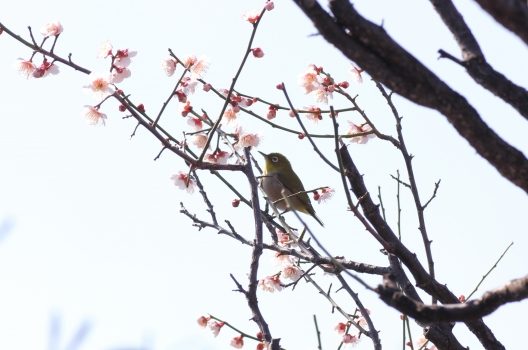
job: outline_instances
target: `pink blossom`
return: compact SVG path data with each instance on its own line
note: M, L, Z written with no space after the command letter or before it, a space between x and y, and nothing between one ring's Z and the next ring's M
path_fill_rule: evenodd
M307 118L312 121L317 122L323 119L322 118L321 109L318 107L314 106L310 106L308 107L303 108L308 111Z
M259 145L260 141L260 137L255 133L244 133L241 128L238 128L235 133L236 133L238 137L238 141L236 145L237 148L256 147Z
M61 34L63 30L63 26L62 25L59 21L54 21L56 22L52 22L48 23L41 28L41 33L44 37L57 36Z
M222 322L211 320L208 325L214 336L217 337L220 331L224 325L226 323Z
M197 80L190 77L185 77L181 80L180 85L182 86L183 90L183 91L187 96L195 93L195 89L197 85L198 81Z
M277 236L278 242L279 245L284 246L288 245L293 242L290 236L287 232L282 231L282 230L277 228L275 231Z
M99 111L99 107L90 106L86 105L84 114L87 119L88 119L90 124L92 125L96 125L100 122L102 123L101 124L105 125L105 121L107 118L106 114L103 113Z
M231 340L230 345L235 348L239 348L238 349L242 348L244 344L243 339L243 335L238 335L240 336L235 337Z
M207 92L211 90L212 86L211 84L207 83L203 85L203 90Z
M349 334L344 334L342 340L343 344L349 344L354 345L358 344L359 340L359 339L357 336Z
M253 12L249 12L243 15L243 18L249 22L249 23L253 24L257 23L260 17L260 11L251 11Z
M288 279L294 281L298 280L302 275L302 271L297 267L291 264L289 265L284 266L281 272L281 276L286 279Z
M257 58L261 58L265 55L264 54L263 50L259 47L251 49L253 56Z
M347 329L347 324L343 323L344 322L340 322L336 325L335 330L340 334L345 334L345 333Z
M319 198L317 199L318 203L321 203L331 198L333 195L335 191L332 188L328 187L324 187L319 195Z
M282 266L288 266L292 264L293 263L293 259L290 255L281 253L282 252L275 252L275 259L277 263L277 265Z
M268 11L270 11L274 9L274 2L272 1L266 1L265 6L264 8Z
M363 79L361 74L363 71L364 70L356 66L352 66L352 70L351 70L353 75L356 82L361 83L363 82Z
M315 90L320 88L322 79L319 75L319 73L316 66L314 65L310 65L305 72L301 76L300 81L300 85L305 89L305 93L308 94Z
M59 69L57 65L56 66L53 62L49 62L45 57L41 65L33 71L32 76L35 78L41 78L46 76L49 74L55 75L59 73Z
M197 147L201 149L203 149L206 145L208 139L207 135L203 134L196 134L192 136L192 143Z
M162 61L162 67L166 74L169 77L173 75L176 69L177 63L173 58L167 58Z
M95 93L103 97L107 96L113 92L110 85L112 78L109 74L103 74L91 73L89 76L90 84L84 87L91 89Z
M227 108L223 115L223 117L228 123L233 121L235 120L237 116L237 111L232 107L228 107L230 108Z
M189 117L187 120L187 124L192 127L195 131L198 131L202 129L203 127L203 123L201 119L199 118L193 117Z
M170 179L174 181L174 185L183 190L187 190L187 192L192 193L193 193L195 185L195 183L193 179L185 173L181 171L180 171L176 174L172 175Z
M135 57L137 55L137 51L132 51L128 49L120 49L116 51L114 63L120 67L127 67L130 65L131 61L131 57Z
M281 291L283 287L281 286L279 277L278 275L274 275L272 276L268 276L260 280L259 281L259 287L265 291L273 293L273 292L277 291Z
M111 43L107 41L103 43L100 48L97 57L101 58L105 58L113 55L112 50L113 52L113 47Z
M33 75L33 73L36 69L36 67L32 61L26 60L19 58L16 64L16 68L18 72L28 78Z
M333 98L332 91L333 90L326 87L319 87L321 88L317 88L313 93L315 94L316 101L319 102L327 104L329 99Z
M120 83L125 79L131 76L131 72L128 68L115 66L113 72L112 70L111 79L111 83L115 84Z
M220 150L218 150L214 152L214 155L216 159L216 163L221 164L227 164L227 162L230 156L229 152L224 151Z
M207 326L210 319L210 317L206 316L200 316L197 321L200 327L205 328Z
M192 55L184 59L183 63L184 67L189 69L193 75L197 76L198 77L202 77L207 71L209 67L209 63L207 61L205 57L200 57L199 60L196 56Z
M360 133L372 132L372 127L367 123L365 123L361 125L357 125L353 122L349 122L350 129L349 130L347 134L352 135ZM360 135L351 137L350 142L353 143L364 144L368 142L370 138L371 139L375 137L375 134L372 133L365 135Z

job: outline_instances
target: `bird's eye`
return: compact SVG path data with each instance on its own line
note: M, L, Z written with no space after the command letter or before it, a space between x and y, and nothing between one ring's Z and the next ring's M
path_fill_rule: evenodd
M272 162L277 163L278 161L278 157L276 156L272 156L274 157L271 157Z

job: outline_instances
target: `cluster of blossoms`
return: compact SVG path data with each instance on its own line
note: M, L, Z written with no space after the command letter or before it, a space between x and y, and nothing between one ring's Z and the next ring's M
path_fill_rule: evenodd
M346 323L340 322L336 325L335 329L342 337L341 342L345 345L355 346L359 343L360 339L359 334L355 335L350 333L351 323L349 322ZM361 327L368 330L368 324L364 316L359 316L355 322ZM370 310L366 309L366 313L370 314Z
M131 57L134 57L138 52L127 49L118 49L114 51L113 47L109 42L105 42L100 49L98 56L102 58L111 58L110 69L110 73L101 73L91 72L88 78L90 82L84 88L88 89L99 99L103 100L115 92L121 93L123 92L115 88L115 84L121 83L127 78L131 76L131 70L128 68L131 62ZM100 111L101 102L98 105L94 106L89 105L85 106L85 115L89 122L94 125L101 123L104 125L107 116ZM141 104L137 106L140 112L144 112L144 106ZM119 110L123 112L126 111L126 106L120 105Z
M349 83L345 81L341 83L337 84L334 81L328 74L324 73L323 68L315 65L312 63L302 75L300 80L300 84L304 89L306 94L313 94L317 102L328 103L329 98L333 97L332 93L339 87L344 88L348 88Z
M227 323L212 318L211 316L200 316L197 321L200 327L205 328L209 328L214 336L217 337L222 329ZM244 344L244 334L240 334L232 338L230 342L231 346L238 349L243 348ZM258 342L255 350L265 350L269 349L269 344L263 340L265 339L260 331L255 337Z
M303 276L303 271L298 266L294 258L290 255L277 252L275 255L275 260L281 271L273 275L267 276L259 280L259 287L263 290L269 292L281 291L283 289L283 285L287 282L294 282ZM283 247L294 248L296 244L289 234L280 229L276 229L276 233L279 246Z
M58 74L59 72L58 66L54 64L54 61L49 61L46 56L44 56L41 65L36 65L33 61L33 54L30 59L25 59L19 58L16 64L16 68L21 74L27 78L33 77L34 78L41 78L45 77L50 74L53 75ZM41 28L41 33L46 41L47 38L54 37L56 41L58 37L63 31L63 25L57 21L48 23Z

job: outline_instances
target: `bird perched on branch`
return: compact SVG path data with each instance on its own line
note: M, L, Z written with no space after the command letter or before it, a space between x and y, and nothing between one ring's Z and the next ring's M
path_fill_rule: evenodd
M292 168L288 159L283 155L279 153L273 153L267 154L260 152L265 160L264 173L261 179L261 184L263 189L267 196L277 208L277 209L287 211L292 209L310 215L322 226L324 226L321 220L316 216L315 211L300 179Z

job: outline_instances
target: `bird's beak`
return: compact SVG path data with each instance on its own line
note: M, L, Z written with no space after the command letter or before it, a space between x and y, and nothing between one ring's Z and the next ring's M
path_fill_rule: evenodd
M257 151L265 158L267 158L268 155L260 151Z

